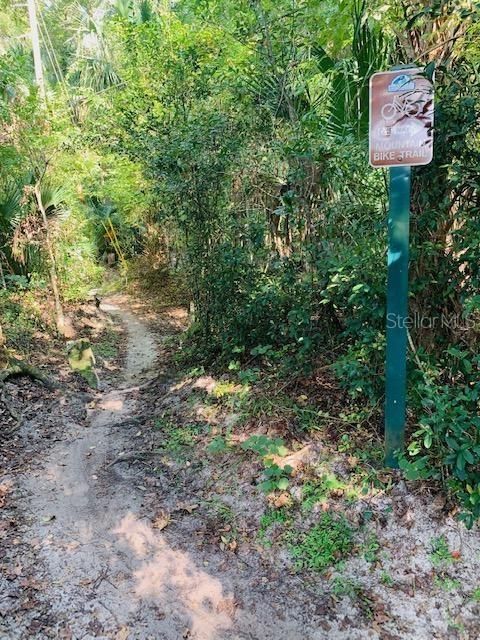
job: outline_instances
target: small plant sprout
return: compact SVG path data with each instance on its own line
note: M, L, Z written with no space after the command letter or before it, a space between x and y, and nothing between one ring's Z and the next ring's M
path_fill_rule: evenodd
M253 435L241 444L241 448L247 451L252 451L262 458L265 467L262 481L258 486L266 493L270 493L276 490L284 491L289 486L289 477L294 469L289 465L280 466L273 458L273 456L285 456L288 452L283 440L280 438L271 438L265 435Z
M442 535L443 536L434 537L431 542L431 549L430 558L434 566L438 566L444 564L451 564L454 560L454 556L452 556L452 553L449 548L446 538Z
M380 580L384 585L388 587L392 587L394 583L394 581L390 574L387 571L383 570L380 576Z

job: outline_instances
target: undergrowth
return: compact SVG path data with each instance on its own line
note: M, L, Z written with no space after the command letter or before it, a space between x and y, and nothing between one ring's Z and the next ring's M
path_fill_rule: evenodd
M38 347L40 336L46 341L51 340L55 334L52 309L49 305L45 305L44 295L39 291L31 290L19 292L15 294L0 291L0 316L4 333L8 343L12 347L20 354L29 354Z

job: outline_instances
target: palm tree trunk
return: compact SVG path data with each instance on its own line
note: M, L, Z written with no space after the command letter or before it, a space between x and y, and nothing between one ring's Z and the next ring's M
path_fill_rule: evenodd
M3 289L6 290L7 288L6 282L2 265L0 259L0 282ZM1 338L1 326L0 328L0 340Z
M50 234L49 226L45 209L43 205L39 184L37 183L34 189L36 199L38 207L41 213L45 231L45 243L49 260L49 268L51 285L54 298L56 317L56 322L57 330L64 336L65 324L65 320L59 292L58 279L54 254Z

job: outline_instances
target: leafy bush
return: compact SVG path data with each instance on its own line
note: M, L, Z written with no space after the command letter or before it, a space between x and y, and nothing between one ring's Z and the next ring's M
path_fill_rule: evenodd
M282 491L286 490L289 484L289 475L292 473L293 469L290 465L280 466L267 458L264 462L265 466L264 475L264 480L259 485L260 489L266 493L270 493L277 490Z
M480 357L476 356L470 360L460 359L460 365L463 371L456 369L457 384L443 384L439 381L431 378L417 384L418 393L421 399L421 415L418 425L412 436L405 455L401 457L400 464L408 479L432 478L443 481L454 496L458 499L465 510L461 517L470 527L476 518L480 517L480 417L478 410L480 395L480 385L478 374L480 367ZM468 381L459 382L465 375L465 367L473 372L468 376Z

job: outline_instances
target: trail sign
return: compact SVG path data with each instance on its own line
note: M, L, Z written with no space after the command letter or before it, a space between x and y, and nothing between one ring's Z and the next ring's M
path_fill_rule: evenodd
M421 69L408 67L386 72L375 73L370 80L370 117L369 156L370 164L375 167L390 167L390 200L388 222L388 255L385 396L385 461L387 466L398 467L397 452L403 449L405 429L406 399L406 357L408 333L408 273L411 166L429 164L433 156L433 84L423 73Z
M375 73L370 79L370 107L369 152L370 165L376 167L411 166L431 163L433 152L433 83L417 68L406 68L401 70Z

